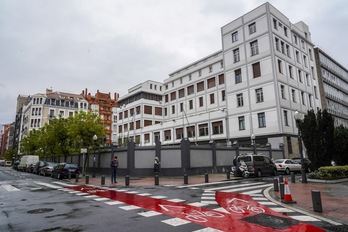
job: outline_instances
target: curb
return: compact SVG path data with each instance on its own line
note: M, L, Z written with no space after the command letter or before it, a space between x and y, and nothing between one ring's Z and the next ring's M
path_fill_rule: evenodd
M313 179L308 179L307 177L307 181L309 182L318 183L335 184L344 182L348 182L348 178L339 179L333 180L329 180Z
M265 197L269 200L283 207L300 213L319 219L319 220L327 222L334 225L342 225L342 223L326 218L322 216L316 215L306 210L299 209L280 202L272 197L269 192L274 187L272 186L269 187L263 191Z

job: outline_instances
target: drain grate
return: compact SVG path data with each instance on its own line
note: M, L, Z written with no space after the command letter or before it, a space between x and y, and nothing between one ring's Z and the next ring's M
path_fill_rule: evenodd
M285 229L294 225L298 224L299 222L296 220L289 218L280 217L267 214L259 214L245 218L241 219L243 220L250 223L258 224L262 226L269 227L275 229L281 229L279 230Z
M330 226L324 227L327 231L334 232L348 232L348 225L336 225L334 226Z
M29 214L38 214L50 212L54 210L55 209L49 208L38 208L40 209L36 209L28 211L26 212Z

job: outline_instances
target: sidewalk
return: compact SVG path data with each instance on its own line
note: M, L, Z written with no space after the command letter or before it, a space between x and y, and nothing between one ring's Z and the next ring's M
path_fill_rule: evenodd
M274 192L273 187L268 189L265 194L269 194L271 200L284 207L293 209L309 216L316 217L321 220L332 222L337 222L348 225L348 178L345 182L337 183L311 183L313 182L303 183L299 182L293 183L289 182L289 186L292 197L297 203L293 204L284 204L280 202L279 192ZM152 175L145 177L130 177L129 186L155 186L155 179ZM184 176L159 176L159 186L168 185L173 185L177 186L184 185ZM320 192L323 212L314 212L313 207L311 192L313 190L319 190ZM123 176L118 176L117 179L118 183L112 185L110 176L105 176L105 186L113 187L120 186L126 186L125 177ZM188 176L188 185L205 183L205 175L197 175L193 176ZM229 181L227 178L227 174L209 174L208 179L209 182L214 182ZM97 175L94 179L89 174L89 184L99 186L101 185L101 176ZM79 183L85 183L85 177L81 177ZM237 179L231 175L230 180Z

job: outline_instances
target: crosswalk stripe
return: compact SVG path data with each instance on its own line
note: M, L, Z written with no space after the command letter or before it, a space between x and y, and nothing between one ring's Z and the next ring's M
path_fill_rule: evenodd
M265 182L258 182L256 183L247 183L235 185L231 185L227 186L219 187L207 189L204 190L216 191L217 190L222 190L226 189L235 188L243 186L249 186L256 185L265 184Z
M244 187L240 188L232 189L223 190L222 192L238 192L247 190L252 189L264 187L267 187L272 185L274 184L266 184L262 185L254 186Z
M11 185L2 185L3 188L7 191L11 192L15 191L19 191L21 190Z

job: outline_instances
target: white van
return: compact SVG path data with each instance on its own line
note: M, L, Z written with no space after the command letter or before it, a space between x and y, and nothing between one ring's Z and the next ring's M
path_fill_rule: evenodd
M39 160L39 156L37 155L25 155L21 157L20 162L18 166L18 170L21 171L26 171L27 167L31 164L37 163Z

